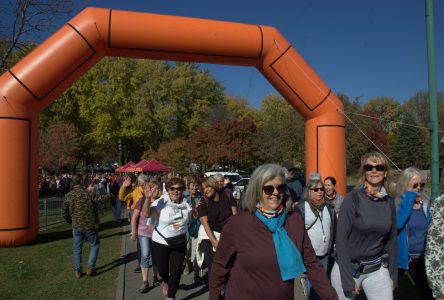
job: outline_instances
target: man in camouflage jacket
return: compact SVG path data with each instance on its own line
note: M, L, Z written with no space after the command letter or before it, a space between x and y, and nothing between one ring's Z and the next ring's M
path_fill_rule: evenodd
M100 245L99 236L99 220L98 209L101 202L109 201L113 198L113 194L97 195L96 193L88 191L82 186L83 180L80 175L75 175L72 180L73 187L71 191L66 194L62 207L62 211L63 217L68 223L72 223L73 241L73 259L75 275L78 279L83 275L81 261L83 244L86 240L90 246L87 275L92 276L96 275L95 267Z

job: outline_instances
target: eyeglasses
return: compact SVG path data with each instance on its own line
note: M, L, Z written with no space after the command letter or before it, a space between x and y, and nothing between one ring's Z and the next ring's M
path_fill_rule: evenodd
M171 191L180 191L178 192L182 191L182 187L174 187L172 186L168 189Z
M262 188L264 193L269 196L272 195L275 189L277 190L279 194L280 194L284 193L287 187L287 185L285 184L281 184L276 187L275 187L271 185L266 185Z
M313 190L315 192L319 192L320 191L324 192L325 190L325 188L323 187L319 187L321 188L311 188L311 190Z
M373 165L368 164L364 165L364 170L367 171L373 171L371 170L376 169L376 171L386 171L387 167L384 165Z
M413 187L414 189L418 188L418 186L422 189L425 185L425 183L415 183L414 185L413 183Z
M295 170L295 168L292 168L288 169L288 172L294 172Z

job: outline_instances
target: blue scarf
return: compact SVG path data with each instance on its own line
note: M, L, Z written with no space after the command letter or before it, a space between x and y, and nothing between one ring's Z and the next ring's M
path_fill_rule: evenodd
M261 220L272 234L272 236L279 266L282 280L285 281L293 279L306 271L301 255L295 245L288 236L286 231L283 225L286 218L286 211L284 208L283 212L273 218L267 218L256 209L255 215Z

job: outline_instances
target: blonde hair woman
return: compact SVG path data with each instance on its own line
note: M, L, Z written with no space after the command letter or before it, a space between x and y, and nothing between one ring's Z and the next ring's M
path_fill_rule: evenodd
M362 156L359 172L359 180L356 188L346 196L341 207L336 234L336 248L337 252L336 261L331 274L331 279L340 299L352 299L363 288L368 300L393 299L393 290L397 283L397 268L396 259L397 255L396 240L397 235L396 210L393 198L390 196L394 186L391 177L391 172L386 157L379 153L373 152Z

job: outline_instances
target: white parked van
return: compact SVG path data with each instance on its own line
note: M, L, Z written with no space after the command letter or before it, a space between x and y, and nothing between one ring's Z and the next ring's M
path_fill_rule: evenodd
M241 177L238 173L232 172L226 172L213 171L209 172L206 172L205 175L207 177L217 174L220 174L224 176L224 177L228 177L233 184L234 184L240 180L242 179L242 175Z

